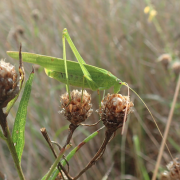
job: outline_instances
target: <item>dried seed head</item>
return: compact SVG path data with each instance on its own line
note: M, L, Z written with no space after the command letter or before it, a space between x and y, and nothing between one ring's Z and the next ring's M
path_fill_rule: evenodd
M170 180L180 180L180 159L178 158L175 159L168 164L167 167L169 171L169 174Z
M177 75L179 75L180 71L180 61L177 61L173 63L172 68L173 72Z
M1 60L0 63L0 106L1 108L6 107L8 102L11 100L18 94L19 90L18 79L17 80L18 75L17 74L14 66Z
M32 12L32 16L35 21L38 21L39 20L41 15L39 10L38 9L34 9Z
M104 124L108 129L112 129L112 131L116 131L119 126L120 128L123 124L125 113L127 112L127 115L132 112L132 108L134 105L130 100L128 96L123 96L120 94L108 94L104 99L101 104L101 109L97 112L99 113ZM127 107L127 110L126 109Z
M161 175L160 180L170 180L169 173L168 171L164 171Z
M71 97L71 102L69 102L69 97L68 93L63 94L60 98L62 111L60 111L67 119L69 121L74 125L76 126L83 122L84 121L92 114L93 110L91 109L92 105L90 102L91 102L91 97L89 93L88 94L86 90L83 91L83 96L82 101L81 103L82 91L74 90L70 93Z
M24 32L24 28L21 26L17 26L16 29L16 33L17 33L23 36Z
M159 63L160 61L167 70L168 66L172 60L171 56L168 54L162 54L158 59Z

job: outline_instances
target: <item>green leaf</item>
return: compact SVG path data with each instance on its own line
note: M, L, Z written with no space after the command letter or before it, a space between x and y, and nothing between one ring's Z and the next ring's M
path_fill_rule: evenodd
M16 116L16 118L14 124L12 136L13 142L15 146L16 151L18 156L19 162L21 162L21 158L25 142L24 134L25 128L26 118L27 112L27 108L30 95L31 91L32 82L34 77L34 72L33 70L29 77L28 81L26 83L24 90L24 92L21 99L18 110Z

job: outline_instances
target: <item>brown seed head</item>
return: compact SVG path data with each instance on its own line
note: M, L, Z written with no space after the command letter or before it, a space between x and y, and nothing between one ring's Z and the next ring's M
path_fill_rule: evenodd
M180 180L180 159L178 158L175 159L168 164L167 167L169 171L169 174L170 180Z
M84 121L92 114L93 110L91 109L92 105L90 102L91 102L91 97L89 93L88 94L86 90L83 91L83 98L81 103L81 101L82 91L74 90L70 93L72 99L71 100L69 103L69 97L68 93L63 94L60 98L62 111L60 111L67 119L69 121L74 125L76 126L83 122Z
M0 63L0 106L1 108L6 107L8 102L11 100L18 94L19 90L18 79L17 80L18 75L17 74L14 66L1 60Z
M158 59L158 61L162 63L165 68L167 68L169 64L172 60L171 56L168 54L162 54Z
M175 61L177 62L174 62L172 66L173 72L177 75L179 75L180 71L180 61Z
M116 131L117 129L118 128L122 126L123 124L125 113L126 111L127 113L127 115L132 112L132 108L134 105L130 100L128 96L123 96L120 94L108 94L104 99L101 104L101 109L97 112L99 113L104 124L108 129L112 129L112 131ZM127 111L126 109L127 107Z

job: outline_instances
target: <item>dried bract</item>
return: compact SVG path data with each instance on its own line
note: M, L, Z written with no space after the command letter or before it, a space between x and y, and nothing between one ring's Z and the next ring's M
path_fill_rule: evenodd
M91 108L92 106L91 101L91 97L89 93L88 94L86 90L83 91L83 96L82 101L81 103L82 91L74 90L70 93L71 99L71 101L69 101L69 97L68 93L63 94L60 98L62 111L60 111L67 119L69 121L74 125L76 126L83 122L84 121L91 115L93 111Z
M2 60L0 62L0 106L1 108L6 107L8 102L11 100L18 94L19 90L18 79L17 80L18 74L16 72L15 67L9 63L7 63Z
M98 111L104 124L107 128L113 130L111 131L115 131L118 129L116 128L122 127L125 115L126 112L127 114L127 115L132 112L132 107L135 105L129 100L131 99L127 96L123 96L120 94L108 94L104 99L101 104L101 107L99 111Z

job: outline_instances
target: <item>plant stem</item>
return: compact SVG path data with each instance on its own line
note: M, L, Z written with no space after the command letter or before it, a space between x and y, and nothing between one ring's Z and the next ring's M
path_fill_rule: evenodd
M47 175L45 180L48 180L53 172L54 170L57 166L60 160L65 152L66 149L64 148L62 148L57 158L51 167Z
M6 141L12 156L14 161L15 165L16 168L19 176L21 180L25 180L25 178L20 164L16 151L14 144L12 140L11 135L9 131L9 128L7 128L7 139Z
M9 129L7 121L6 116L3 112L3 111L0 107L0 123L3 130L4 135L7 139L6 140L8 147L13 158L15 165L16 168L19 176L20 178L20 180L25 180L24 174L23 174L21 166L18 158L14 144L12 140L12 139Z
M82 174L95 164L96 161L101 158L102 154L103 155L106 148L106 146L108 143L113 133L107 130L106 133L105 139L104 140L101 146L98 151L92 159L87 165L77 176L73 178L73 180L77 180Z

